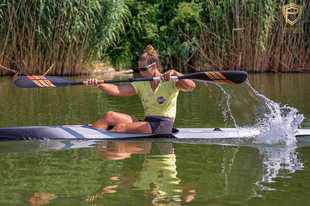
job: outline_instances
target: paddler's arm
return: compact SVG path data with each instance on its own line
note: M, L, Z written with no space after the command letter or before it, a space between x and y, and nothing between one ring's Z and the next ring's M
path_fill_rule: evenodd
M196 86L194 82L195 81L193 81L189 79L179 79L176 84L176 87L180 90L185 92L189 92L194 90ZM171 80L171 76L184 76L183 74L178 72L175 70L168 70L167 72L163 73L162 77L163 81L169 81Z
M104 92L109 95L116 96L126 97L130 97L136 94L136 92L134 88L131 84L124 86L115 86L117 85L102 83L104 84L97 84L97 79L89 79L88 82L88 84L96 86Z

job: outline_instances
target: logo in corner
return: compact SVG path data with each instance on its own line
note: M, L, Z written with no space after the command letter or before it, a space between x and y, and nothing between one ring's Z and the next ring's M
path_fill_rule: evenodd
M163 104L164 103L166 99L162 96L161 96L159 97L158 97L156 101L159 103L157 104Z
M283 5L282 9L283 15L286 20L286 23L290 23L288 24L293 25L301 18L302 12L302 5L300 5L293 3L289 3L291 4ZM289 15L293 15L298 16L294 19L296 20L291 21L289 18ZM293 10L294 11L289 11L289 10Z

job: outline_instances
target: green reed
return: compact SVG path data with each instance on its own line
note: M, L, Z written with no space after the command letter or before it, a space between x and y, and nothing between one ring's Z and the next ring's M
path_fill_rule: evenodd
M196 21L200 28L188 35L181 29L179 30L189 43L194 38L199 41L199 46L193 46L198 50L190 62L196 70L245 70L251 72L265 72L269 71L276 72L301 72L310 70L309 44L310 34L309 18L310 6L309 2L303 1L283 1L261 0L257 1L245 0L224 0L220 1L210 0L208 4L205 4L204 13L207 18L197 18ZM303 8L301 19L293 26L286 23L282 13L282 6L291 2L304 6ZM285 28L291 28L295 29L295 33L286 32ZM302 32L297 32L300 27Z
M126 20L129 14L123 1L83 0L4 0L0 7L0 75L10 74L14 73L21 74L43 74L53 65L48 74L53 75L67 75L76 74L87 71L91 61L99 58L105 46L112 44L122 31ZM113 13L108 13L111 11L110 7L114 9Z
M50 68L49 75L70 75L86 72L91 69L95 61L102 60L110 61L114 66L127 69L134 65L147 44L151 44L160 52L164 70L173 68L187 72L210 70L245 70L251 72L301 72L310 70L309 42L310 36L309 16L310 10L310 1L301 0L205 0L186 2L181 0L167 1L154 0L150 2L139 0L4 0L0 5L0 75L13 74L44 74ZM293 26L286 23L282 13L282 6L292 2L303 6L301 19ZM288 33L284 28L301 28L301 33Z

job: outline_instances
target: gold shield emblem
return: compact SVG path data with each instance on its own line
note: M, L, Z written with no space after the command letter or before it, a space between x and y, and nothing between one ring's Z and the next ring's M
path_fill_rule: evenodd
M293 3L289 3L291 4L283 5L282 10L285 20L286 18L286 23L290 23L288 24L293 25L301 18L302 12L302 5L300 5ZM292 15L293 14L297 15L296 19L292 21L288 18L288 15ZM294 11L289 12L290 9L293 9Z

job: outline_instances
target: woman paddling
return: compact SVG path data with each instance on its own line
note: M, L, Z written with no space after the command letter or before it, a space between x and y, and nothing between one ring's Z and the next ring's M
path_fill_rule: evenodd
M182 76L184 75L174 70L170 70L162 74L157 70L159 63L158 54L151 45L147 45L146 52L141 55L138 61L138 68L141 75L145 78L162 77L162 81L148 81L134 82L126 86L118 86L111 84L97 84L97 79L89 79L88 83L98 87L107 94L115 96L129 97L137 94L141 99L145 112L145 117L144 121L139 120L136 118L127 114L109 111L100 119L92 125L93 128L104 129L106 130L110 125L114 127L110 130L116 132L158 134L171 134L176 114L176 104L179 91L189 92L193 90L196 86L193 81L188 79L176 80L171 80L171 76Z

